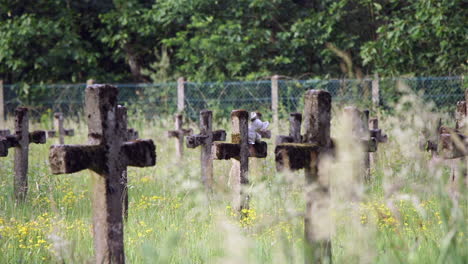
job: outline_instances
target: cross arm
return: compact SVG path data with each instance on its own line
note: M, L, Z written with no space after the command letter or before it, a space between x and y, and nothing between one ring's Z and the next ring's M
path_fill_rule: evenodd
M201 145L204 145L209 136L208 135L198 134L197 135L193 135L189 136L186 137L187 140L186 145L188 148L195 148Z
M298 170L304 168L309 164L314 161L313 158L318 156L320 151L320 147L316 144L300 143L282 143L284 144L277 145L275 149L275 157L276 167L278 171L282 171L285 167L291 170Z
M143 167L154 166L156 163L156 147L152 140L143 140L139 139L134 141L124 143L121 150L123 155L125 159L126 166Z
M468 155L468 138L464 135L456 133L445 133L440 135L439 140L439 144L438 148L440 152L441 156L447 159L452 159L462 157Z
M212 149L212 155L213 159L224 160L226 160L232 158L238 157L240 152L240 148L239 144L223 142L213 142Z
M249 157L261 158L265 158L267 155L267 143L263 141L253 144L249 144Z
M226 139L226 131L224 130L215 130L217 131L213 131L213 141L225 141Z
M56 131L54 130L49 130L45 133L47 133L47 137L50 138L57 136L56 135Z
M192 129L184 129L180 130L171 130L167 131L167 135L168 137L172 137L187 136L192 135L193 131Z
M387 142L388 138L386 134L383 134L381 129L371 129L369 130L370 134L370 137L376 139L378 143L383 143Z
M9 148L18 146L19 143L16 135L7 135L7 136L0 138L0 157L4 157L8 156L8 150Z
M53 174L61 174L72 173L80 171L86 169L91 169L96 170L104 164L105 155L105 151L103 146L99 145L51 145L49 155L49 160L51 168Z
M240 154L240 144L221 142L213 142L212 151L212 156L214 159L223 160L234 158L238 158ZM267 156L267 146L266 142L262 142L254 144L249 144L249 157L263 158Z
M74 134L74 129L64 129L64 132L65 136L74 136L75 132Z
M186 144L188 148L195 148L201 145L207 144L206 143L207 138L208 140L208 135L200 134L196 135L186 136L187 142ZM226 134L225 130L217 130L212 132L213 136L212 141L225 141L226 139Z
M42 144L46 143L46 131L40 130L36 131L34 131L30 133L29 134L29 140L31 143Z

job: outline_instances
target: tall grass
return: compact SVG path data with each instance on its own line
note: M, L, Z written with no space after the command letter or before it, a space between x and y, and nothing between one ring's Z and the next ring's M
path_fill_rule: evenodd
M206 195L200 180L199 150L186 149L184 160L176 160L173 140L166 138L164 131L172 128L172 121L164 118L148 122L133 117L131 126L138 128L141 138L152 138L157 145L157 166L150 168L129 168L129 218L125 226L125 247L127 263L304 263L303 255L304 177L303 172L276 173L274 161L274 139L269 140L269 156L265 159L250 159L251 205L247 218L240 220L239 214L231 208L229 189L230 161L213 161L216 186L212 195ZM377 162L372 169L372 182L365 185L359 171L359 149L351 139L348 127L341 117L341 109L334 109L332 129L339 151L335 159L326 161L321 168L324 175L328 175L331 187L331 220L321 224L332 230L333 262L338 263L468 263L467 217L468 213L466 185L460 183L453 187L449 179L449 170L442 164L430 167L427 163L431 157L418 149L419 132L438 116L429 105L421 103L417 96L407 94L391 116L380 112L380 125L389 134L390 142L379 145ZM70 175L52 175L48 167L48 154L49 142L45 145L31 145L29 172L29 191L25 204L15 204L13 192L13 155L0 159L0 263L84 263L93 261L92 217L89 172L84 171ZM76 128L77 136L66 139L67 143L85 143L87 130L85 124L68 124ZM229 128L230 120L224 120L214 128ZM286 134L288 125L283 121L279 132Z

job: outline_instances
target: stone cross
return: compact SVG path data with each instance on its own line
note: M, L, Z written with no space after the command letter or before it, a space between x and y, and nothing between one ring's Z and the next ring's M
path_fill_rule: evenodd
M152 140L146 140L126 141L127 133L124 112L117 107L117 100L118 90L115 86L94 84L87 87L85 91L86 115L88 122L88 145L52 145L50 149L49 158L52 174L65 174L72 173L87 169L91 170L93 182L93 222L95 257L95 263L125 263L123 232L123 191L125 187L122 178L123 171L128 166L143 167L155 165L156 159L155 146Z
M305 95L304 116L303 114L304 122L305 134L301 137L301 141L292 143L282 143L276 146L275 151L275 158L277 170L281 171L285 169L294 170L304 169L306 181L306 208L304 220L304 229L306 242L305 257L306 263L329 263L331 260L331 236L329 230L322 230L318 222L325 220L317 220L321 217L327 217L327 215L319 215L321 211L328 215L330 198L328 178L319 181L319 160L325 155L329 155L331 149L333 145L330 135L331 105L331 96L327 91L319 90L308 90ZM297 121L295 121L293 126L297 126ZM298 115L293 115L296 120ZM296 139L298 138L296 131Z
M369 121L369 128L370 136L371 138L375 138L377 144L384 143L388 142L388 137L379 127L378 118L370 118ZM371 167L375 168L377 161L378 156L377 151L373 152L370 152L369 155Z
M373 136L372 138L369 129L369 110L360 111L359 109L353 106L349 106L344 108L345 117L351 121L351 127L352 131L351 134L355 141L363 144L363 148L364 152L362 158L362 166L361 166L363 177L366 182L370 182L370 152L377 152L377 141Z
M8 135L10 132L3 134L6 136L0 138L0 157L4 157L8 155L8 148L15 148L14 167L15 172L14 187L15 198L19 201L24 201L28 190L28 180L27 175L28 171L29 145L30 143L43 144L46 142L46 132L41 130L29 132L29 122L28 109L26 108L20 107L15 110L15 135Z
M192 129L186 129L182 128L183 126L183 115L181 114L177 114L174 116L175 124L175 130L171 130L167 132L168 137L175 137L177 140L175 145L176 147L176 155L179 159L183 157L183 152L184 136L187 136L192 135Z
M468 158L467 160L468 152L468 137L466 136L467 130L466 122L467 114L467 106L466 102L468 98L468 88L465 92L465 101L461 101L457 102L457 106L455 114L455 120L456 122L455 129L451 129L443 126L439 126L438 137L438 142L427 145L434 145L439 155L444 159L451 169L451 179L454 187L457 186L458 179L464 178L465 185L468 185Z
M59 144L64 144L64 136L74 136L74 130L72 129L65 129L63 125L63 114L59 112L55 113L54 114L54 130L51 130L47 131L47 137L50 138L55 137L58 135L59 140Z
M284 143L301 143L302 138L300 133L301 133L302 114L297 112L295 113L290 113L289 119L290 125L289 134L288 136L282 135L278 135L276 138L276 145L278 145Z
M220 130L212 131L212 111L208 110L201 110L200 113L200 134L189 136L187 136L187 148L195 148L199 146L202 146L200 159L201 163L201 169L202 181L205 186L210 190L212 189L213 181L213 160L211 155L211 151L212 145L214 141L226 141L226 134L225 130Z
M386 143L388 140L388 136L384 133L383 133L382 129L379 128L378 118L370 118L369 121L369 127L370 137L376 139L377 143Z
M249 157L258 158L265 158L267 155L267 146L266 142L262 142L253 144L248 144L248 127L249 113L244 110L233 110L231 113L231 122L232 126L231 143L213 141L212 152L212 158L218 160L232 160L232 165L230 173L230 178L233 182L234 202L233 207L240 211L243 209L248 209L249 201L249 196L245 192L245 188L249 183L248 175L249 165Z

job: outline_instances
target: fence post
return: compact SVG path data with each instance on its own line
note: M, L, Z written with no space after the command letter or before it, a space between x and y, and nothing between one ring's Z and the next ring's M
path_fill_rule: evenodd
M379 77L377 73L376 75L375 73L374 78L372 81L372 103L375 108L378 108L380 103L379 92L380 94L379 87Z
M5 110L4 97L4 93L3 80L0 80L0 128L5 128Z
M184 104L185 96L184 92L185 86L185 81L183 77L179 77L177 81L177 111L180 113L184 111Z
M273 117L274 126L275 134L278 134L279 130L279 126L278 107L278 82L279 76L275 75L271 77L271 106Z

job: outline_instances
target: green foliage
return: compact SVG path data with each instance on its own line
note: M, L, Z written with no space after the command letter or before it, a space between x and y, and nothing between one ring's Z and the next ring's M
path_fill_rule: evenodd
M57 0L19 1L1 1L0 2L0 78L7 83L41 83L84 82L88 79L110 82L153 82L174 81L179 75L194 81L255 80L277 74L299 78L361 78L377 72L384 76L407 75L453 75L466 73L467 41L466 12L462 0L434 0L412 1L378 0L250 0L229 1L209 0L145 0L61 1Z
M382 21L382 25L377 29L378 39L364 44L361 55L365 64L374 65L375 70L385 76L412 75L437 75L441 76L462 74L466 73L467 67L466 62L468 41L467 36L466 8L461 0L445 0L441 1L429 0L422 1L387 1L378 13L378 19ZM383 12L390 9L392 12Z

